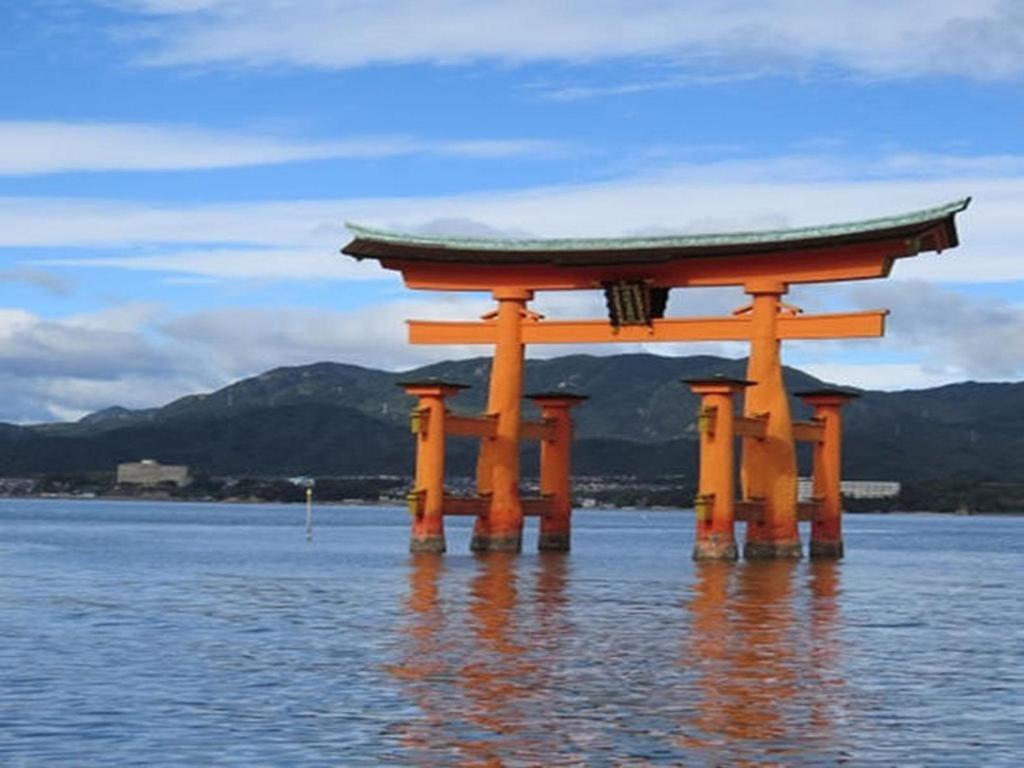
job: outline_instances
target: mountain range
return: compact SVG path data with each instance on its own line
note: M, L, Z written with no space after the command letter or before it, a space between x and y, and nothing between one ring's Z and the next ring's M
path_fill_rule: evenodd
M440 363L400 373L329 362L275 369L207 394L188 395L158 408L134 410L114 406L73 422L27 425L0 424L0 474L7 477L47 473L112 471L119 462L148 458L183 464L208 474L248 476L410 474L412 466L412 440L407 427L411 401L396 384L400 381L433 377L465 383L471 387L450 402L454 411L479 412L485 400L490 359L480 358ZM864 391L845 411L844 465L846 478L927 481L953 477L976 481L1024 482L1024 383L965 383L929 389L892 392ZM527 362L526 392L564 389L590 396L576 411L575 472L585 475L694 475L696 466L695 398L679 379L720 373L742 378L747 361L707 356L670 357L632 354L609 356L578 355ZM471 439L452 439L448 458L453 474L471 474L476 450ZM821 380L789 367L784 373L789 391L822 386ZM525 452L524 474L535 474L535 446ZM794 417L805 418L808 411L794 399Z

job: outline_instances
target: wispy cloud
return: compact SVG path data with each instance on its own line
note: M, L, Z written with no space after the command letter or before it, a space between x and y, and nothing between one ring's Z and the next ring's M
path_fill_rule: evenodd
M135 123L105 123L38 121L0 121L0 175L20 176L69 172L109 171L158 171L242 167L337 159L364 159L426 155L474 159L499 159L520 156L547 156L568 151L565 143L529 139L427 140L403 136L372 136L330 140L298 140L240 132L218 131L194 127Z
M71 286L68 281L46 270L35 269L24 266L19 266L12 269L0 269L0 283L17 283L30 285L56 296L68 296L71 292Z
M305 280L314 281L331 280L340 281L379 280L386 276L371 262L358 262L339 256L337 248L317 250L262 249L221 249L176 251L160 255L88 257L48 259L46 264L51 267L94 267L168 273L191 276L173 278L177 283L227 279L256 281L269 280Z
M668 60L687 73L786 72L840 71L868 77L907 77L938 74L986 78L1016 77L1024 73L1024 6L1014 0L909 0L865 3L861 0L733 0L725 3L702 0L534 0L512 3L495 0L382 0L373 3L330 0L103 0L124 10L126 28L143 46L142 60L153 65L201 65L266 66L281 64L321 68L352 68L378 63L424 62L446 64L486 60L512 62L545 61L577 62L619 58Z
M484 232L490 230L540 236L618 236L636 233L700 232L789 227L858 219L918 209L967 195L975 196L975 204L961 217L962 247L949 255L900 260L895 273L898 277L960 282L1024 280L1024 262L1018 255L1020 210L1024 210L1024 176L996 172L1015 163L965 157L927 163L929 172L902 171L885 158L861 164L819 156L782 158L746 159L704 164L688 163L664 170L595 183L442 196L332 199L198 205L154 205L114 200L0 199L0 248L107 248L111 254L62 255L62 263L153 270L210 277L309 278L350 279L372 274L375 267L359 271L336 251L351 237L341 222L347 220L393 228ZM20 266L39 269L56 264L22 249Z

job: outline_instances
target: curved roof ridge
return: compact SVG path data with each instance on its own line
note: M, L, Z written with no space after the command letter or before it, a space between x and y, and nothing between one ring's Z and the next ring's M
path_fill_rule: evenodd
M492 238L426 235L369 227L346 221L345 225L357 239L400 245L479 251L576 251L594 249L603 250L715 246L776 243L862 234L942 220L965 210L971 202L970 196L946 204L890 216L840 223L771 230L748 230L732 232L602 238Z

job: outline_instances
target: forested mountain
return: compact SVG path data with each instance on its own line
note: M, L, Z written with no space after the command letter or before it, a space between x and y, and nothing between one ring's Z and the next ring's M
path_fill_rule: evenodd
M0 425L0 476L76 471L112 471L117 463L146 457L186 465L213 474L248 475L409 473L413 447L406 423L411 402L396 384L403 380L434 377L466 383L472 387L451 401L453 409L473 412L483 407L490 361L482 358L441 363L398 374L334 362L275 369L211 393L184 397L159 408L136 410L109 408L72 423L25 426ZM591 396L577 411L575 467L579 474L693 474L696 460L695 416L697 401L679 379L719 373L742 377L746 361L706 356L674 357L635 354L600 357L581 355L528 362L527 391L565 389ZM967 382L933 389L898 392L866 392L847 408L846 477L921 480L961 477L967 479L1024 482L1024 383L988 384ZM453 440L450 457L453 473L470 473L474 448L470 440ZM822 385L820 381L796 369L785 370L790 391ZM796 417L807 416L800 403L793 403ZM529 455L524 471L534 470Z

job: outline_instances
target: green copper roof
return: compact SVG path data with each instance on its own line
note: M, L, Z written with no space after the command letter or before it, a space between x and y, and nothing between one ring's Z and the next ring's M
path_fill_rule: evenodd
M376 229L346 222L346 226L357 238L342 251L355 256L376 256L380 254L366 252L357 244L362 241L413 248L482 252L494 251L508 253L601 251L680 250L743 246L761 246L833 239L911 229L924 225L937 224L966 209L970 201L968 197L936 207L897 215L852 222L786 229L706 234L690 234L612 238L575 238L523 239L429 236Z

